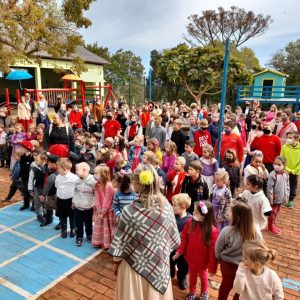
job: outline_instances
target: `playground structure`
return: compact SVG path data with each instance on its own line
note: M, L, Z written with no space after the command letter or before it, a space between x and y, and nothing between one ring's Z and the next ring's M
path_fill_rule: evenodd
M36 89L24 89L22 94L29 93L31 98L36 102L38 100L38 96L41 92L47 101L49 106L56 106L58 97L62 97L66 102L68 104L75 102L76 104L81 105L83 111L86 104L92 103L96 96L105 101L104 102L104 107L106 107L110 98L116 100L115 96L113 92L113 86L111 85L98 86L86 85L82 80L78 87L68 87L67 82L64 82L64 88ZM5 90L5 101L3 105L7 107L9 113L11 109L11 103L9 90L7 87ZM21 94L20 88L15 91L16 104L20 102Z
M289 104L294 105L294 110L297 111L299 110L300 100L300 86L286 86L286 75L280 72L268 69L254 75L254 82L253 86L238 86L237 93L237 105L247 101L249 102L258 101L263 104Z

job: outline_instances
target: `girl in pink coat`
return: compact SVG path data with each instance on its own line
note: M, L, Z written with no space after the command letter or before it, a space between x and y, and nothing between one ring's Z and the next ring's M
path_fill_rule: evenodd
M189 293L186 298L186 300L194 300L196 291L197 278L199 275L201 282L201 291L200 300L206 300L209 298L208 289L208 271L211 277L216 273L217 267L217 261L215 255L215 245L218 235L218 230L215 225L214 213L212 205L209 201L194 202L194 209L193 218L186 223L181 235L181 244L175 255L174 254L173 259L177 259L181 255L183 255L188 264L189 270Z

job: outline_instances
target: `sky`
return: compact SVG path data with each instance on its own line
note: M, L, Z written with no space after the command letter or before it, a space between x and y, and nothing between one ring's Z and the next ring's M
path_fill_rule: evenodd
M115 52L119 49L130 50L142 58L142 61L146 71L149 71L150 54L151 50L156 49L160 51L164 49L176 46L179 43L184 42L183 36L186 32L186 26L188 22L188 17L192 14L201 14L201 11L209 9L217 9L220 5L226 9L233 5L249 10L253 10L256 14L261 13L265 15L270 14L273 20L268 30L264 35L250 39L244 46L250 47L256 54L262 66L265 66L273 54L280 49L284 48L287 43L300 38L300 20L299 16L300 6L300 1L292 0L201 0L97 0L85 15L91 19L94 24L88 29L80 31L87 43L91 43L98 42L99 45L108 47L111 53Z

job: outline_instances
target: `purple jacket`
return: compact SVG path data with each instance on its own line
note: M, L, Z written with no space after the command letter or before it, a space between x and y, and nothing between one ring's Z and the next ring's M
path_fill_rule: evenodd
M176 155L172 155L164 154L163 159L162 166L162 170L167 174L171 171L173 170L174 164L176 159Z

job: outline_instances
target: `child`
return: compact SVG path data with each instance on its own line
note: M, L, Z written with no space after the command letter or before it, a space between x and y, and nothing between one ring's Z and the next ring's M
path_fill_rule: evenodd
M128 156L125 144L125 140L123 136L115 136L114 139L114 146L116 153L122 155L122 156L124 160L128 160ZM140 135L142 136L138 136L139 139L138 139L140 142L143 146L144 136ZM134 141L133 141L129 144L134 144Z
M48 154L47 159L48 170L46 174L46 179L43 190L41 197L40 195L40 200L42 203L45 210L45 213L43 222L41 222L40 226L43 227L53 222L53 209L57 210L57 203L56 190L55 183L56 177L58 174L57 170L57 166L56 164L59 158L58 156L54 155L49 155Z
M245 148L247 143L246 130L246 126L245 115L242 113L238 118L237 123L239 127L240 134L242 141L244 149Z
M70 172L72 167L72 163L69 159L65 158L60 158L57 163L57 167L59 175L58 174L55 180L55 186L57 190L57 212L60 219L61 229L61 238L67 238L67 220L69 217L70 233L71 238L75 237L76 231L75 233L74 211L72 208L72 198L74 197L75 189L75 182L77 181L78 177L74 174Z
M179 233L182 232L185 225L192 217L187 211L187 210L191 203L190 197L186 194L178 194L172 197L172 202L173 210L175 215L177 226ZM177 251L173 251L170 255L170 260L171 278L175 277L175 267L177 264L177 277L179 286L181 290L187 289L187 282L186 277L188 273L188 265L186 261L182 255L176 260L172 259L176 252Z
M282 146L281 152L281 156L283 156L286 160L286 170L289 174L289 178L290 192L288 205L289 209L294 207L294 200L296 196L297 186L298 182L298 178L300 174L300 151L299 134L296 132L289 132L287 133L286 144Z
M37 134L36 135L36 139L39 143L39 144L42 148L43 144L44 134L45 128L45 124L41 123L37 125L36 130Z
M22 149L18 149L15 153L15 163L11 173L11 183L8 195L0 202L4 201L6 201L10 202L18 189L22 194L22 183L20 179L20 158L23 154L23 153Z
M133 190L131 183L131 178L129 175L125 174L123 175L119 173L115 173L113 181L113 185L117 190L114 195L113 202L113 210L115 214L117 223L119 222L122 212L123 208L127 205L131 203L135 200L137 196L135 192Z
M214 214L212 205L207 201L193 202L194 207L193 218L186 223L181 234L181 244L175 255L173 257L174 260L183 255L188 264L189 272L189 293L185 300L194 300L195 298L197 278L199 276L201 280L201 291L200 300L205 300L209 299L208 288L208 270L211 278L216 273L217 267L217 262L215 256L215 245L218 235L218 231L215 225Z
M250 240L255 240L260 237L253 222L253 217L251 207L246 202L234 200L229 211L230 221L230 225L224 228L220 233L217 240L215 248L215 254L218 261L220 261L222 277L222 281L219 290L219 300L227 300L229 294L233 286L233 283L238 266L242 261L242 246L245 241ZM234 300L240 299L236 293L233 299Z
M142 162L143 164L147 164L149 163L148 161L150 157L155 156L158 160L160 164L160 160L155 155L152 151L148 150L146 151L145 151L142 157Z
M215 174L215 184L213 185L211 195L210 195L213 208L214 208L215 219L217 223L219 232L226 226L228 225L228 215L227 213L231 203L231 200L232 196L230 191L227 187L228 182L229 180L229 176L225 169L218 169L216 173Z
M114 174L118 172L122 173L123 174L132 174L132 170L130 165L128 161L123 159L123 156L120 154L118 154L115 159L115 161Z
M275 158L274 165L274 170L270 174L267 185L267 196L270 202L272 209L272 214L268 218L268 231L273 234L277 235L281 235L281 230L276 226L275 221L280 210L281 205L284 205L288 203L289 196L290 192L289 179L289 175L285 171L286 161L284 157L279 156Z
M110 172L109 167L103 164L101 164L95 168L94 178L95 178L97 182L95 188L95 206L93 218L94 218L94 223L92 239L92 243L94 247L103 247L106 251L109 247L113 239L113 233L114 229L115 217L113 209L113 205L114 189L111 182L110 177Z
M33 154L34 158L34 162L32 162L30 169L28 184L28 190L31 195L32 195L34 203L34 207L36 211L38 221L42 222L44 221L43 214L43 209L42 204L40 200L40 196L42 195L44 183L45 173L45 165L47 158L46 153L40 152L36 152Z
M188 171L188 167L189 167L191 162L195 160L199 160L199 158L198 156L193 150L195 146L195 142L193 141L189 141L185 142L185 151L182 155L186 160L185 171Z
M171 202L172 197L180 192L182 188L182 184L187 174L184 170L185 164L186 163L185 158L181 157L177 157L175 161L174 167L172 171L167 174L166 182L167 190L167 194L166 198Z
M147 160L148 163L152 165L155 169L159 177L159 181L160 189L163 195L166 191L166 182L167 176L165 172L160 168L159 161L157 157L153 155L154 156L150 156Z
M159 141L155 138L150 138L148 141L147 145L147 149L151 151L156 155L160 162L160 166L162 163L162 153L160 148L159 147Z
M35 125L33 124L29 124L28 126L28 130L25 135L25 140L32 141L32 140L36 140Z
M168 173L173 169L176 157L177 157L177 148L175 143L171 141L167 141L165 144L165 152L163 156L162 170L166 173Z
M183 122L181 119L176 119L173 123L173 131L171 135L171 141L174 142L177 148L177 152L180 157L184 152L184 147L186 140L186 136L183 132L182 130Z
M255 150L251 158L251 162L244 170L244 184L246 184L246 180L249 175L253 174L257 175L263 179L265 181L267 181L269 175L268 171L265 167L263 163L263 155L261 151L257 150Z
M132 174L136 168L142 160L142 157L145 151L147 150L145 146L143 146L143 138L140 136L136 136L134 139L134 145L130 147L128 157L128 159L131 165L132 170Z
M246 241L243 246L243 262L239 265L234 282L233 286L236 292L240 294L240 300L253 299L262 300L270 300L275 299L282 300L285 298L281 281L276 272L265 266L266 263L275 259L276 254L275 250L269 249L263 241Z
M85 153L86 149L85 145L86 139L84 136L80 135L81 136L77 136L75 140L75 144L74 149L75 154L78 155Z
M238 187L239 189L240 183L240 166L235 150L231 149L229 149L225 151L224 156L224 160L223 165L224 169L229 173L230 190L233 198L235 196L235 192Z
M218 168L218 163L216 159L214 157L214 150L212 146L208 144L207 144L203 146L203 155L200 159L200 162L203 168L202 173L202 175L208 186L210 193L214 182L215 177L214 175Z
M4 125L1 125L0 123L0 159L1 165L0 167L3 168L5 167L5 162L7 155L6 156L7 148L7 141L6 139L7 135L4 130Z
M82 246L83 242L83 238L84 228L85 225L86 240L91 243L92 237L93 216L94 198L94 190L96 182L94 178L90 173L90 167L87 162L83 162L76 165L76 174L78 178L75 183L75 191L72 202L72 208L75 209L76 240L76 246Z
M272 211L269 201L264 194L263 189L264 182L259 176L255 175L250 175L247 177L246 186L247 190L244 191L240 196L248 201L253 213L254 223L260 231L264 229L267 224L267 220L266 216L271 215Z
M25 139L25 135L23 131L23 125L19 123L15 125L15 133L11 136L10 141L12 145L12 156L15 152L20 146L19 147L20 142L24 141ZM15 162L13 156L12 157L10 167L11 171Z
M201 165L200 161L193 161L190 165L188 171L188 173L183 181L181 189L181 193L188 193L191 199L192 203L188 210L192 215L194 207L193 203L197 201L206 200L209 198L209 191L207 183L205 181L201 175L203 169Z
M210 134L208 130L208 121L205 119L203 119L199 121L200 129L194 133L195 148L194 149L195 153L200 157L202 156L203 150L203 146L208 144L212 146L212 142Z
M6 134L7 151L6 167L9 168L10 168L11 162L12 152L13 146L11 141L12 137L15 133L15 127L13 124L9 126L9 129L7 135Z
M31 142L27 141L21 141L19 144L23 154L20 158L20 176L22 184L22 193L24 198L23 202L23 206L19 208L21 211L26 209L29 207L30 201L30 195L28 189L28 184L30 169L31 164L34 160L32 153L33 149L33 146ZM34 211L33 205L32 207L32 211Z

